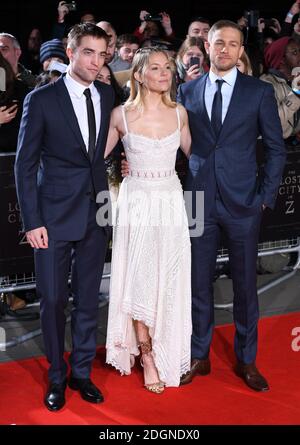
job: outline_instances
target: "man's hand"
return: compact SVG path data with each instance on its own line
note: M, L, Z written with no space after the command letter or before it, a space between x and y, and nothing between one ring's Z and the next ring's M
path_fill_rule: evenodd
M297 2L294 2L289 11L291 14L295 15L299 13L300 11L300 3L299 1L295 1Z
M127 160L125 159L124 158L121 162L121 173L122 177L124 177L128 176L129 172L129 164ZM125 157L125 153L120 154L124 157Z
M149 12L145 10L141 10L140 13L139 17L142 22L143 20L144 22L145 16L149 15Z
M5 106L0 107L0 124L3 124L8 123L13 119L14 119L17 113L18 109L17 105L15 104L8 108Z
M172 34L173 30L172 29L171 23L171 19L169 15L165 12L161 12L160 14L162 18L162 19L161 23L165 31L166 35L168 35Z
M272 20L274 24L273 26L270 26L270 29L272 29L278 34L282 33L281 32L281 26L279 22L276 18L272 18Z
M27 232L26 233L26 237L28 242L31 246L31 247L39 249L39 248L44 249L48 248L48 238L47 229L44 227L40 227Z
M265 210L267 206L264 204L262 204L262 210L264 211Z
M242 17L238 19L237 23L240 28L241 29L242 29L246 28L248 23L247 19L243 16Z
M58 20L60 23L65 21L64 20L65 16L69 13L69 10L67 6L66 7L67 2L65 1L60 1L58 5Z
M265 28L265 19L261 17L261 18L258 19L258 32L261 33L262 33Z

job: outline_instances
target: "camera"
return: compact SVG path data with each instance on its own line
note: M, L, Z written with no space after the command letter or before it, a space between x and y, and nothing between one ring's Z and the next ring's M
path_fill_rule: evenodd
M75 1L70 2L72 3L65 3L64 6L66 6L68 8L69 12L75 11L77 10L77 6Z
M251 28L256 28L258 27L259 11L257 10L250 10L244 12L244 16L247 20L248 25L247 26Z
M270 27L274 26L272 27L276 26L276 24L274 20L272 19L266 19L264 20L265 26L266 28Z
M160 14L156 15L147 14L146 16L145 14L144 21L162 21L162 18Z

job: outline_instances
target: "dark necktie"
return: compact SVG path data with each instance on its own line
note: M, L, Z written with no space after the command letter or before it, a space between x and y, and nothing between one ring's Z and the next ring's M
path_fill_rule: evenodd
M218 88L216 92L215 93L212 106L211 119L211 123L215 133L216 137L218 136L222 126L222 96L221 89L224 82L225 81L221 79L217 79L216 81Z
M88 155L91 161L93 160L94 152L95 152L96 136L96 125L94 109L93 104L91 97L91 93L89 88L88 88L84 90L84 94L86 97L87 112L88 118L89 137L88 146Z

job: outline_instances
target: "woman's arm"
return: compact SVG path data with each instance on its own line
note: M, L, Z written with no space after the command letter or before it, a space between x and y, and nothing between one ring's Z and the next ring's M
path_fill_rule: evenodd
M115 108L114 108L111 114L109 130L107 140L104 156L105 160L107 158L112 151L116 145L120 137L119 125L121 114L121 107L119 106Z
M185 154L188 159L190 157L191 149L191 135L189 127L188 116L188 115L185 108L180 104L178 104L179 112L180 113L181 127L180 147L181 149Z

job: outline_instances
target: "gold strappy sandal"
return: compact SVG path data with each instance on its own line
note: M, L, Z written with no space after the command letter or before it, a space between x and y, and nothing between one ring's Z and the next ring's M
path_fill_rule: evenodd
M144 369L145 370L144 365L144 358L147 357L151 357L154 366L155 366L154 361L152 354L152 349L151 340L148 341L139 343L139 347L142 355L140 361L141 365ZM145 382L144 384L145 388L149 391L157 394L161 394L164 390L164 383L160 381L152 383L148 383L146 382L146 378L145 371L144 372L144 378Z

